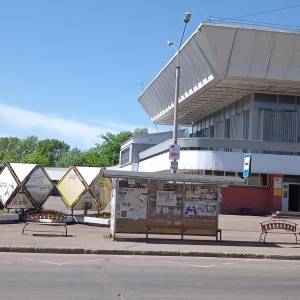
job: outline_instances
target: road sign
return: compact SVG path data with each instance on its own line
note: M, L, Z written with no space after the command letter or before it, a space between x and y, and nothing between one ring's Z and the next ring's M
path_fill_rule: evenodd
M171 163L171 167L170 168L174 170L178 169L178 162L176 160L172 160Z
M176 160L180 159L180 145L170 145L169 148L169 159L173 159L172 160L176 159Z
M248 177L250 175L251 159L251 154L244 154L244 162L243 177Z

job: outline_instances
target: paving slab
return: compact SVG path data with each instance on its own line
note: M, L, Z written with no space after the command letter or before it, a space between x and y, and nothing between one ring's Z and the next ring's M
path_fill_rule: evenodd
M63 236L64 229L53 226L53 233L49 234L45 234L39 230L35 232L29 232L25 235L21 234L25 223L0 224L0 252L6 251L27 252L62 253L83 253L129 255L157 255L180 256L205 256L228 257L247 257L250 259L260 259L264 258L273 259L300 259L300 243L295 243L295 237L290 234L281 234L267 235L267 243L258 242L261 232L260 223L273 218L271 217L220 215L219 218L219 226L222 230L222 241L216 241L214 237L192 236L185 236L182 241L180 236L164 235L150 235L147 240L145 234L117 234L114 242L110 236L110 230L108 227L92 226L81 224L74 224L68 225L68 237ZM293 219L289 218L289 220L297 223L300 230L300 219Z

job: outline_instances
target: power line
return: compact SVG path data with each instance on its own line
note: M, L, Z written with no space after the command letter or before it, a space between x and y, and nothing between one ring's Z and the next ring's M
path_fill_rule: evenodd
M274 23L265 22L253 21L240 19L230 18L225 18L213 16L210 16L208 20L208 22L222 22L226 23L233 22L237 24L241 24L245 25L245 24L249 25L264 26L268 26L284 28L289 29L299 29L300 26L287 25Z
M284 10L296 7L299 7L300 5L292 5L294 6L285 7L277 9L266 11L255 13L241 16L237 17L234 17L234 19L238 19L239 18L253 16L257 15L264 14L272 12Z

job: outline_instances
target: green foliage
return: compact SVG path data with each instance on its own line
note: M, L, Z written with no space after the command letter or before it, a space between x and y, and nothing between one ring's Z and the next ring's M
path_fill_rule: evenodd
M23 156L22 157L20 161L22 163L29 163L38 164L44 166L48 166L49 164L49 159L47 157L43 156L39 153L32 153L30 154L26 154Z
M21 141L19 138L15 137L3 137L5 138L0 138L0 162L2 163L13 162L17 162L20 160L21 152L20 154Z
M44 167L59 167L82 166L88 166L107 167L117 165L119 161L120 148L123 143L134 135L148 134L148 128L136 128L133 133L128 131L123 131L117 134L113 134L109 132L100 136L103 140L102 144L95 144L95 146L85 152L77 148L70 150L70 146L64 142L54 139L47 139L39 141L37 137L32 135L22 140L16 137L4 137L0 138L0 163L4 164L8 162L35 163L43 166Z
M141 129L137 128L136 128L133 133L133 135L139 135L148 134L148 129L146 128L139 128Z
M102 144L96 144L96 146L89 150L86 154L86 161L87 165L92 166L96 166L107 167L117 165L119 162L119 155L122 142L123 144L128 138L132 137L133 133L127 131L123 131L118 134L107 133L99 136L104 140Z
M86 152L84 152L77 148L75 148L70 151L61 154L57 161L55 165L55 167L60 167L67 168L71 166L85 166L86 164Z
M111 213L107 212L101 212L97 213L88 215L90 217L98 218L109 219L111 215Z
M36 153L38 153L43 156L48 157L49 163L48 167L55 167L56 163L63 154L69 151L70 147L69 145L65 143L55 139L45 139L47 140L38 141L36 149Z

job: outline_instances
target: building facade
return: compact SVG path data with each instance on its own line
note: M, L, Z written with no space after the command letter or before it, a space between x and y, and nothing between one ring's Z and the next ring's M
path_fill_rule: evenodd
M242 177L244 153L251 153L251 174L242 186L227 187L222 189L222 213L238 214L246 210L252 214L259 214L268 211L300 211L300 50L300 33L295 31L202 23L181 48L179 54L179 64L181 68L178 116L178 126L191 128L189 137L181 136L178 140L181 150L177 172L203 175L234 176ZM140 96L138 100L154 123L172 125L174 117L175 70L177 58L176 53ZM169 147L172 142L171 136L133 154L128 146L135 141L131 140L122 145L121 155L127 151L128 156L132 155L136 157L133 165L120 160L120 168L131 169L137 171L151 171L170 172Z

